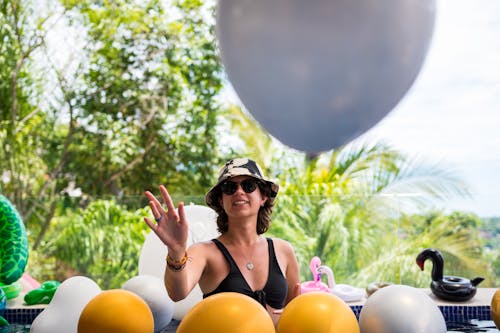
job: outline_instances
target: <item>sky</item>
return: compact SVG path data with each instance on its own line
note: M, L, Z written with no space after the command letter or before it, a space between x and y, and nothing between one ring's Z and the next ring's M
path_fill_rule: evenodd
M472 197L466 200L451 200L443 203L442 208L449 210L457 209L475 213L482 217L500 216L500 0L443 0L437 2L437 9L434 33L426 60L415 83L400 102L384 119L358 139L364 141L381 140L390 144L409 156L422 158L448 167L469 185Z

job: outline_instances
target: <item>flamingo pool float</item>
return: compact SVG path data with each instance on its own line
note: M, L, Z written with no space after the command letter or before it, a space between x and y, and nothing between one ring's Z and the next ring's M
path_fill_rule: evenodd
M326 292L331 293L339 297L346 302L352 302L361 300L365 296L365 292L360 288L356 288L352 286L344 284L336 284L335 281L333 271L327 266L321 265L321 260L316 256L311 259L310 267L314 280L301 283L301 293L314 292ZM321 277L323 274L327 275L328 281L328 285L327 285L321 281Z
M321 281L321 277L322 273L320 269L321 265L321 260L316 256L311 259L310 263L310 267L313 277L314 281L308 281L301 283L301 293L313 292L316 291L327 292L331 292L331 288L327 285Z

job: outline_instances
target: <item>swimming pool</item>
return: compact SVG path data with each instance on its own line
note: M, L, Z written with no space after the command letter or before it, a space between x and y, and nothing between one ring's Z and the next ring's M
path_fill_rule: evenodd
M497 289L493 288L479 288L476 295L471 301L459 303L447 302L436 299L428 289L423 289L437 304L443 315L447 325L448 332L453 333L469 333L476 332L499 333L500 331L496 329L491 317L491 309L490 305L492 296ZM17 304L17 306L8 305L4 313L4 317L12 324L8 327L0 327L0 333L22 333L29 332L30 325L39 313L46 307L42 305L32 306L25 306ZM363 306L364 301L348 304L358 319ZM174 320L161 332L166 333L172 333L176 331L179 321Z

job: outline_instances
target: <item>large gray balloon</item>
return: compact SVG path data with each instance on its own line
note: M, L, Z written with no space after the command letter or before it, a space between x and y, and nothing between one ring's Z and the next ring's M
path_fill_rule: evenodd
M315 153L339 147L358 136L379 122L401 99L417 77L425 57L433 33L436 5L434 0L245 0L218 0L216 23L217 36L223 62L230 81L243 104L259 123L281 142L295 149Z

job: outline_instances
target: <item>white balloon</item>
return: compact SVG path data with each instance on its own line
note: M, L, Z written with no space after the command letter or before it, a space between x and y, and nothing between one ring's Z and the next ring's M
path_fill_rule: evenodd
M219 0L217 10L217 36L224 66L230 81L246 108L262 126L283 143L291 147L308 152L319 152L336 148L355 138L380 121L401 99L416 79L425 58L433 32L436 7L435 0L402 0L382 1L322 0L302 1L280 0Z
M61 283L55 293L53 298L46 308L33 320L30 329L30 333L77 333L77 326L80 315L87 303L102 291L100 288L92 279L82 276L76 276L67 279Z
M216 223L216 213L212 209L205 206L197 205L185 205L185 212L188 223L188 233L187 246L198 242L210 240L219 236ZM156 276L163 279L166 265L165 259L167 254L167 248L152 230L146 237L140 254L138 268L140 275L149 275Z
M210 240L219 236L217 229L216 219L217 215L212 209L205 206L197 205L186 205L185 208L186 217L188 221L188 234L187 247L194 243ZM151 231L146 237L145 241L141 250L138 268L140 275L149 275L157 277L163 281L166 262L167 248L156 235ZM174 311L173 318L177 320L181 319L190 308L202 300L202 292L197 284L189 295L183 300L174 303Z
M167 248L157 236L154 232L150 231L147 235L140 254L138 266L138 271L140 275L150 275L158 277L163 278L166 265L165 259L167 255Z
M122 289L130 291L141 297L149 306L154 318L154 332L159 332L169 324L173 317L174 302L170 298L165 288L163 280L155 276L145 275L139 275L130 279L123 285Z
M369 297L361 310L359 318L360 333L437 333L446 333L447 329L445 320L439 308L431 298L419 289L403 285L391 285L378 290Z
M185 207L186 216L189 222L189 230L187 244L188 246L195 243L206 241L208 241L219 236L220 235L217 230L217 226L216 221L217 215L214 210L208 207L199 205L189 205Z

